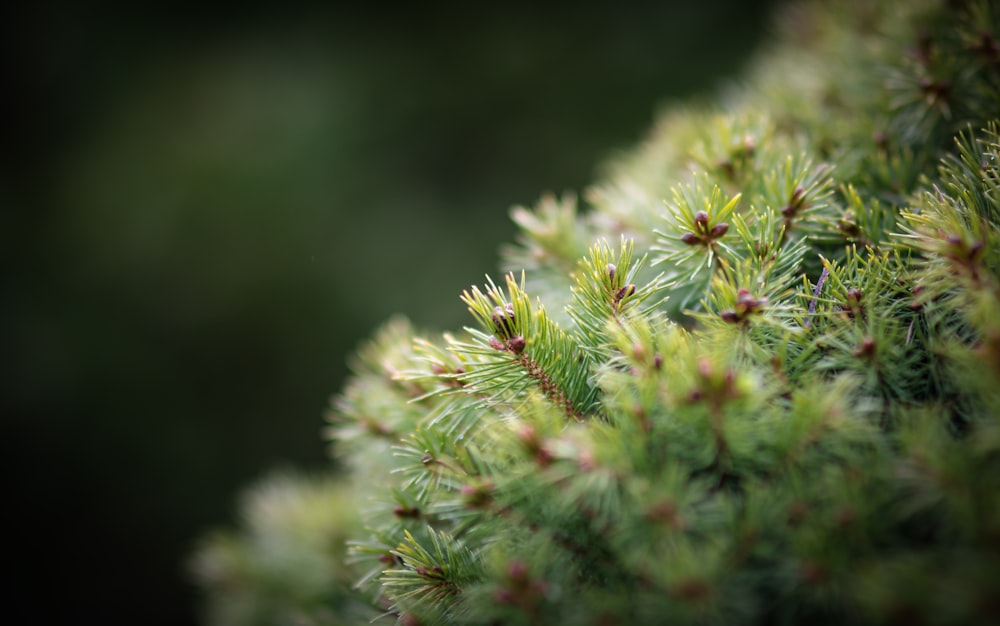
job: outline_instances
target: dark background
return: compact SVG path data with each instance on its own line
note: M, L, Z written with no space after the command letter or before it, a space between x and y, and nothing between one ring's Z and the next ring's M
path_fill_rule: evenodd
M3 387L5 514L10 524L4 618L37 623L194 624L197 596L183 569L197 537L211 527L231 523L237 492L271 468L330 468L320 431L327 398L341 386L349 352L382 321L400 311L428 330L454 328L468 321L457 294L496 270L498 244L514 237L507 213L512 204L532 204L543 191L582 190L603 158L640 140L658 105L738 74L760 37L766 4L732 0L626 5L610 2L531 7L508 3L352 7L213 5L40 2L3 10L4 106L0 233L4 280L0 311Z

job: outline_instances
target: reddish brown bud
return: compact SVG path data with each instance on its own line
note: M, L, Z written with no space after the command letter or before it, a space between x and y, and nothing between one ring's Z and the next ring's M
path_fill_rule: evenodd
M618 289L615 295L615 300L616 302L620 301L626 297L632 296L635 292L635 284L630 284Z
M508 340L506 344L510 351L516 354L521 354L525 348L526 344L525 340L522 336L518 335Z
M725 322L730 323L738 323L741 319L740 315L734 310L730 309L720 311L719 315Z
M422 626L420 620L412 614L408 613L405 613L400 615L398 623L402 626Z
M688 245L695 245L703 242L702 238L698 236L691 232L685 232L681 237L681 241Z
M505 307L496 306L492 316L492 320L495 328L498 334L505 338L509 337L514 334L514 306L509 302Z
M865 337L858 348L854 351L854 355L858 357L871 357L875 352L876 348L876 344L873 338L869 337Z
M781 210L781 214L787 218L790 218L796 215L805 205L805 190L800 187L796 187L792 194L788 204Z
M460 490L461 493L464 497L465 505L472 509L480 509L489 505L492 500L492 484L487 482L479 485L463 485Z
M421 514L420 508L410 507L401 505L397 505L393 510L393 514L398 518L403 519L419 518Z
M856 237L860 234L860 230L856 223L853 220L853 216L844 216L839 219L837 226L840 231L849 237Z
M709 218L708 213L702 210L698 210L694 215L694 221L698 226L702 228L708 224Z
M728 223L720 222L713 227L710 234L713 239L716 239L721 237L727 232L729 227Z

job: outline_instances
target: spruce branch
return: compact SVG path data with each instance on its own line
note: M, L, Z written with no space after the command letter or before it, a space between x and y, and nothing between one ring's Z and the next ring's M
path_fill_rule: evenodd
M783 237L787 237L800 230L804 235L810 233L814 236L823 230L817 222L819 217L827 215L829 211L833 194L831 173L832 167L828 164L813 165L810 159L803 156L796 159L788 156L780 167L764 174L762 180L761 201L763 205L775 208L782 217L784 228L782 232Z
M691 158L705 170L731 188L741 188L748 178L756 174L757 164L761 161L760 148L768 146L776 130L770 118L762 115L718 115L702 127L705 135L691 148Z
M666 289L662 282L662 273L654 277L646 284L636 284L647 258L634 259L634 241L623 237L617 254L603 241L592 246L588 255L581 260L575 273L575 284L572 290L573 300L566 311L576 325L576 334L581 345L590 352L596 361L608 358L609 340L607 328L610 324L620 325L633 316L647 314L662 305L664 298L650 302L652 298Z
M550 319L541 305L533 307L524 289L524 273L520 285L510 273L506 278L507 295L489 278L485 293L475 287L462 293L462 298L483 330L468 329L476 343L456 343L454 349L477 359L466 375L470 392L489 394L503 388L517 394L532 385L571 419L579 420L590 414L595 405L597 390L590 381L590 358L574 338Z
M666 265L670 270L666 280L676 281L680 288L674 292L683 294L674 305L682 309L696 303L703 297L705 289L715 271L726 271L722 258L733 258L739 256L732 248L726 235L730 228L729 221L741 199L740 194L725 198L720 187L709 179L707 175L698 177L690 184L682 184L672 189L673 201L667 204L669 212L665 217L669 230L656 230L657 241L652 248L654 252L660 253L653 261L653 266Z
M427 529L428 545L424 545L407 531L404 539L392 552L403 567L384 571L381 577L382 586L393 603L389 611L411 613L420 618L455 619L460 617L461 596L464 589L482 579L482 564L474 553L446 533Z

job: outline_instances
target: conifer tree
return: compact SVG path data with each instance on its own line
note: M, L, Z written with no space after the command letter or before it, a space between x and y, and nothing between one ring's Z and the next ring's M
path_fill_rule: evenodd
M293 595L285 613L260 611L217 623L355 623L440 624L1000 624L1000 7L986 0L852 1L786 7L774 41L742 81L711 102L682 103L664 112L645 142L613 163L584 198L544 196L535 207L512 211L521 237L502 251L504 273L460 295L470 313L469 328L429 337L398 318L359 352L351 379L331 409L329 437L349 474L327 491L268 485L273 502L263 516L280 520L287 536L347 538L347 557L328 543L329 582L317 605ZM280 571L288 591L313 589L303 567L279 567L294 550L262 541L251 518L248 530L210 540L197 559L212 607L262 588ZM313 526L286 513L290 507L331 507L342 512ZM222 545L243 556L225 561Z

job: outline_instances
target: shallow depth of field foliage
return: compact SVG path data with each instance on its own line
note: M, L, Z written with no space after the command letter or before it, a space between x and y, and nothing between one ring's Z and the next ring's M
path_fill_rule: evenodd
M356 357L354 376L333 402L328 437L349 475L327 483L286 477L253 491L242 530L209 539L194 561L214 623L585 624L983 624L1000 622L1000 134L1000 6L984 1L857 2L791 4L781 12L775 40L744 77L713 100L675 105L664 112L644 143L616 159L582 198L549 196L511 213L521 233L502 253L505 271L460 294L470 313L468 327L438 336L420 333L402 318L391 321Z

